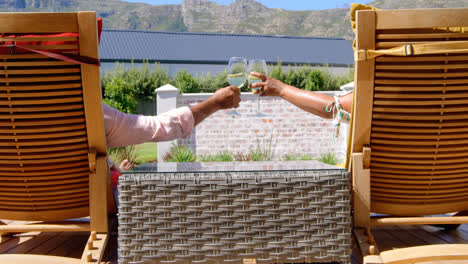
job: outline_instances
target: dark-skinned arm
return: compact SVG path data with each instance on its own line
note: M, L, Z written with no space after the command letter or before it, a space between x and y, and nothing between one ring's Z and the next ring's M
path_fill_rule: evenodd
M262 82L254 83L249 87L262 87L262 90L259 91L262 96L278 96L306 111L321 117L329 119L333 118L333 111L327 112L326 107L335 101L333 97L325 94L311 91L306 91L284 83L280 81L260 73L252 72L251 75L258 77L263 80ZM352 93L339 98L339 101L344 111L350 112L352 103Z

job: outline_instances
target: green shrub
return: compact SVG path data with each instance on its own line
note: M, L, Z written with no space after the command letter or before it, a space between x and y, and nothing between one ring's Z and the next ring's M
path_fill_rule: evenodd
M270 73L268 75L283 82L301 89L312 91L329 91L338 90L341 86L354 80L354 69L350 66L347 74L336 75L331 73L327 65L323 67L313 67L309 65L297 66L294 68L289 65L285 72L281 62L279 60L275 66L270 66Z
M198 156L200 157L198 159L202 162L229 162L234 161L234 159L233 154L227 151L222 151L222 152L212 155L210 154Z
M229 86L229 84L227 80L227 72L226 70L222 72L221 72L214 76L213 77L210 73L204 74L203 73L200 77L198 76L195 77L199 80L199 86L200 92L207 93L213 93L217 90L224 87Z
M354 79L354 68L350 68L350 70L345 74L339 75L335 75L331 73L327 68L324 69L321 69L322 74L324 81L323 85L321 88L322 91L328 91L337 90L342 86L353 81Z
M278 61L276 65L277 66L271 66L269 72L269 76L271 76L271 77L281 81L284 82L286 82L285 78L286 76L283 69L282 62L280 61Z
M324 79L321 71L317 70L315 70L309 71L307 70L303 72L304 77L302 80L301 85L300 87L308 91L318 91L322 88L324 83Z
M313 160L315 159L313 155L309 154L301 154L293 153L289 153L285 155L285 160L289 161L302 160Z
M160 87L169 83L170 83L171 79L168 74L167 68L163 67L158 63L155 64L155 71L149 71L149 66L147 62L144 67L136 69L134 68L129 72L129 76L132 80L133 89L138 98L147 101L153 101L156 96L155 90Z
M127 159L130 163L135 164L140 164L135 160L137 160L137 156L138 156L134 145L129 146L114 148L109 148L108 151L110 159L117 165L119 165L123 160Z
M302 89L310 91L317 91L322 90L323 84L325 83L324 78L322 73L319 69L308 66L300 66L293 69L292 67L288 67L288 69L285 75L285 83L296 87Z
M132 62L131 68L127 69L122 65L116 62L116 67L114 71L108 72L103 75L101 79L101 83L103 91L104 102L109 105L121 111L128 113L137 113L137 108L138 100L149 101L154 101L156 95L154 90L170 82L170 78L166 69L158 64L155 64L155 71L149 71L149 64L145 63L143 67L135 67Z
M318 161L331 165L335 165L339 163L339 158L337 157L335 153L329 152L330 153L321 154L319 158L318 157Z
M173 144L170 149L169 153L167 153L163 160L167 162L195 162L196 160L196 156L193 152L192 150L185 146L181 146Z
M181 93L196 93L200 92L200 82L196 79L184 69L178 71L175 77L174 83Z
M114 78L106 85L105 90L105 97L103 100L104 103L121 111L127 113L137 113L137 108L138 102L136 97L129 84L124 80L120 78Z
M229 86L229 84L227 80L227 70L223 71L225 72L220 72L219 74L214 77L214 81L213 84L215 89L219 89L220 88Z
M142 67L136 67L132 64L130 68L126 68L122 65L117 63L114 71L107 72L102 76L101 81L103 92L104 102L122 111L135 114L137 102L141 100L148 101L155 101L155 90L160 87L167 84L171 84L178 88L181 93L196 93L201 92L208 93L212 93L221 88L228 86L226 70L216 75L206 74L193 76L185 70L179 70L174 77L169 76L166 68L156 62L154 71L149 69L149 64L147 63ZM326 66L322 68L314 67L309 65L293 67L289 66L285 72L280 60L276 65L270 67L270 76L283 82L301 89L313 91L321 91L338 90L340 86L353 81L354 75L354 71L350 68L349 74L338 75L332 74ZM247 84L240 89L244 92L250 91Z
M266 161L270 160L267 156L258 149L254 149L256 150L251 150L248 156L249 157L249 161Z

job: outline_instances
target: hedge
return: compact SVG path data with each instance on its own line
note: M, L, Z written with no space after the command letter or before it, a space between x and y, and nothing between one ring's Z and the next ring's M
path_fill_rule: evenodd
M127 68L117 63L114 71L104 73L101 80L104 102L109 105L121 111L129 113L136 113L138 100L151 101L155 101L155 89L156 89L166 84L170 84L178 88L183 93L211 93L222 87L228 86L227 77L227 72L225 71L213 76L209 73L205 74L193 76L185 70L179 70L175 76L170 77L166 68L156 63L154 72L149 70L149 64L145 63L144 67L136 67L132 64L131 68ZM339 90L339 87L354 80L354 71L351 67L347 74L337 76L330 73L328 67L319 68L310 66L304 66L290 67L289 65L286 71L279 61L276 65L270 66L269 72L271 77L278 79L285 83L305 90L314 91L328 91ZM243 85L242 91L248 91L247 85Z

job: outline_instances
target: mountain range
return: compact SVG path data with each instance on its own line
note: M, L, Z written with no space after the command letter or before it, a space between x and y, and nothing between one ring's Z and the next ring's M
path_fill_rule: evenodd
M138 30L189 32L206 32L248 34L282 35L324 37L343 37L351 40L353 36L349 21L349 8L339 8L320 10L291 11L277 8L269 8L254 0L237 0L229 5L223 5L207 0L184 0L181 5L151 5L143 3L132 3L118 0L0 0L0 11L5 12L45 12L96 11L104 22L104 28ZM443 8L451 8L468 7L468 1L464 0L376 0L367 4L382 9Z

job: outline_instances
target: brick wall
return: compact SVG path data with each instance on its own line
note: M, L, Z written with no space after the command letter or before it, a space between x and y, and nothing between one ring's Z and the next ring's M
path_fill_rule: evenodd
M302 110L290 103L278 97L261 97L261 108L266 117L253 117L256 107L256 96L250 93L242 93L240 106L237 110L242 115L234 117L226 114L227 110L219 111L206 119L196 127L192 134L186 139L178 140L178 144L183 144L189 146L198 154L215 154L222 151L228 151L234 153L248 154L251 149L262 148L269 148L270 142L274 160L283 159L287 153L308 154L316 156L325 153L334 152L343 161L345 156L346 140L346 132L342 131L341 135L337 138L334 137L335 129L331 120L323 119ZM212 94L177 94L177 107L194 105L207 98ZM158 113L160 113L159 102L158 103ZM325 92L332 95L334 92Z

